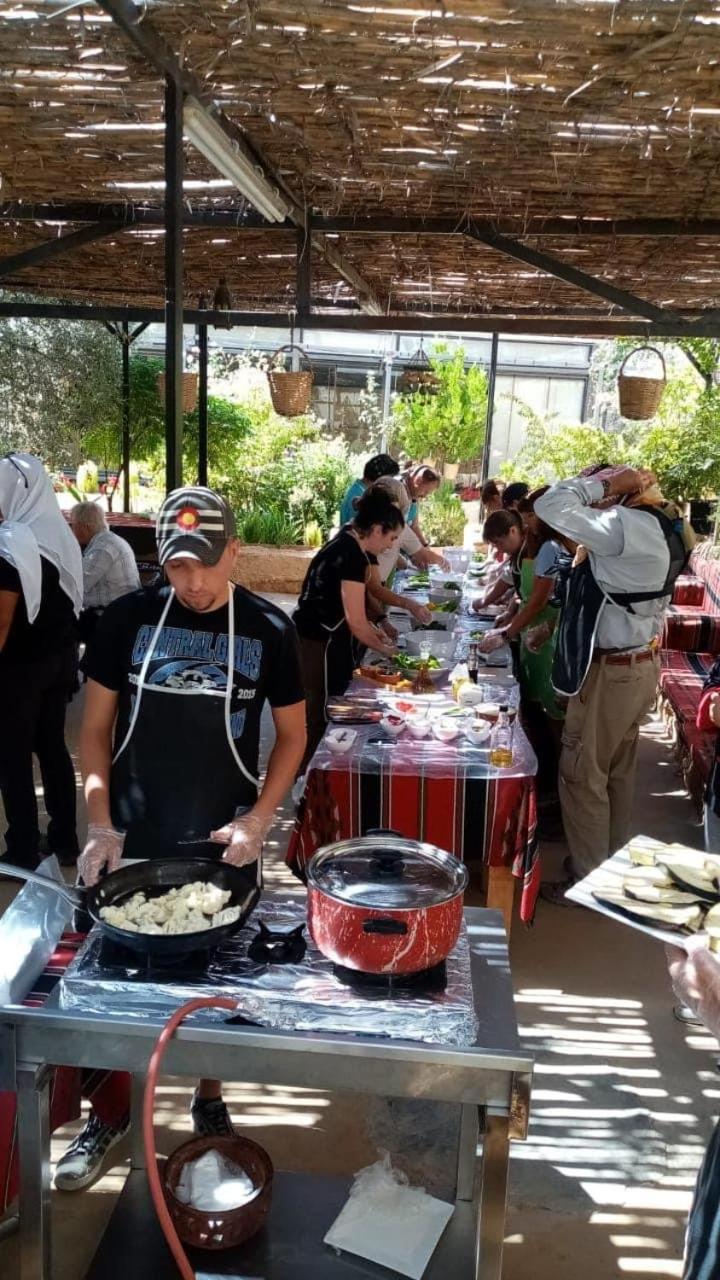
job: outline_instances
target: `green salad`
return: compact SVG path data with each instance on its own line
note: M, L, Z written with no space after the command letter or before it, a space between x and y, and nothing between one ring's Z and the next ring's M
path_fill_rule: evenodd
M406 654L398 654L395 658L395 662L398 668L404 672L415 672L422 666L426 666L431 670L436 670L441 666L439 661L435 656L430 656L426 659L417 656Z
M456 582L452 581L448 581L444 583L443 589L446 590L460 593L462 589Z

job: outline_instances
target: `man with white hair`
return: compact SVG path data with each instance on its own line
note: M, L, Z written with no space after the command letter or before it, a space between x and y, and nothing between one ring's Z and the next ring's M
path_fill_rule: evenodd
M96 502L86 501L77 504L71 511L70 520L72 530L83 551L82 559L84 598L79 622L81 639L87 641L104 609L115 600L140 588L141 583L133 551L128 542L114 533L108 528L103 510Z

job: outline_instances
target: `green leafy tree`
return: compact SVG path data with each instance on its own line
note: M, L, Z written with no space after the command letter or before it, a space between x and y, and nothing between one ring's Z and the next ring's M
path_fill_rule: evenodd
M541 415L524 402L514 397L516 408L527 424L524 443L515 460L500 469L507 478L523 479L532 484L537 485L576 475L588 466L604 461L610 464L617 464L628 461L630 453L629 445L625 437L588 424L573 424L562 422L557 415Z
M430 356L430 365L440 384L434 394L416 392L406 397L396 396L393 406L393 436L402 449L413 459L434 458L438 463L471 461L479 457L484 443L487 409L487 376L480 366L465 367L465 352L463 346L457 346L448 359L448 344L437 344Z
M120 351L118 342L101 326L95 323L25 319L0 320L0 450L25 449L41 457L50 469L75 468L93 452L89 446L89 437L99 428L113 432L119 429L120 399Z

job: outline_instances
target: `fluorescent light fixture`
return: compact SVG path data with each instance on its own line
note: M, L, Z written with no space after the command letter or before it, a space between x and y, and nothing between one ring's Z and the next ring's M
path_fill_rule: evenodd
M184 134L215 168L234 184L239 191L263 217L272 222L283 222L290 209L275 187L269 183L262 169L252 163L229 137L198 100L188 96L184 103Z

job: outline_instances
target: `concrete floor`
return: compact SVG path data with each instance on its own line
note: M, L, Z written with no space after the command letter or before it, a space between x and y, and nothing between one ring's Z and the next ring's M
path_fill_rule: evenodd
M680 1277L683 1229L696 1171L716 1113L720 1079L715 1067L716 1045L707 1035L674 1022L662 948L652 940L578 908L553 908L540 902L535 926L527 931L517 922L512 936L512 964L521 1034L537 1057L529 1142L514 1146L504 1279L605 1280L610 1276ZM351 1173L377 1157L365 1125L366 1102L359 1098L249 1084L227 1091L231 1107L245 1129L267 1147L279 1168ZM644 731L637 788L636 829L653 836L701 845L700 835L657 722L649 721ZM118 1147L115 1165L94 1187L78 1195L53 1193L57 1280L81 1280L124 1177L124 1153ZM187 1135L188 1086L169 1080L159 1101L159 1146L169 1150ZM273 832L267 878L271 886L287 882L282 856L290 819L289 812ZM0 1276L9 1280L18 1274L17 1240L0 1242ZM542 852L549 875L558 874L565 848L554 843ZM53 1159L61 1151L75 1125L53 1140ZM75 741L78 707L70 716L69 737ZM0 909L8 902L11 890L1 885Z

